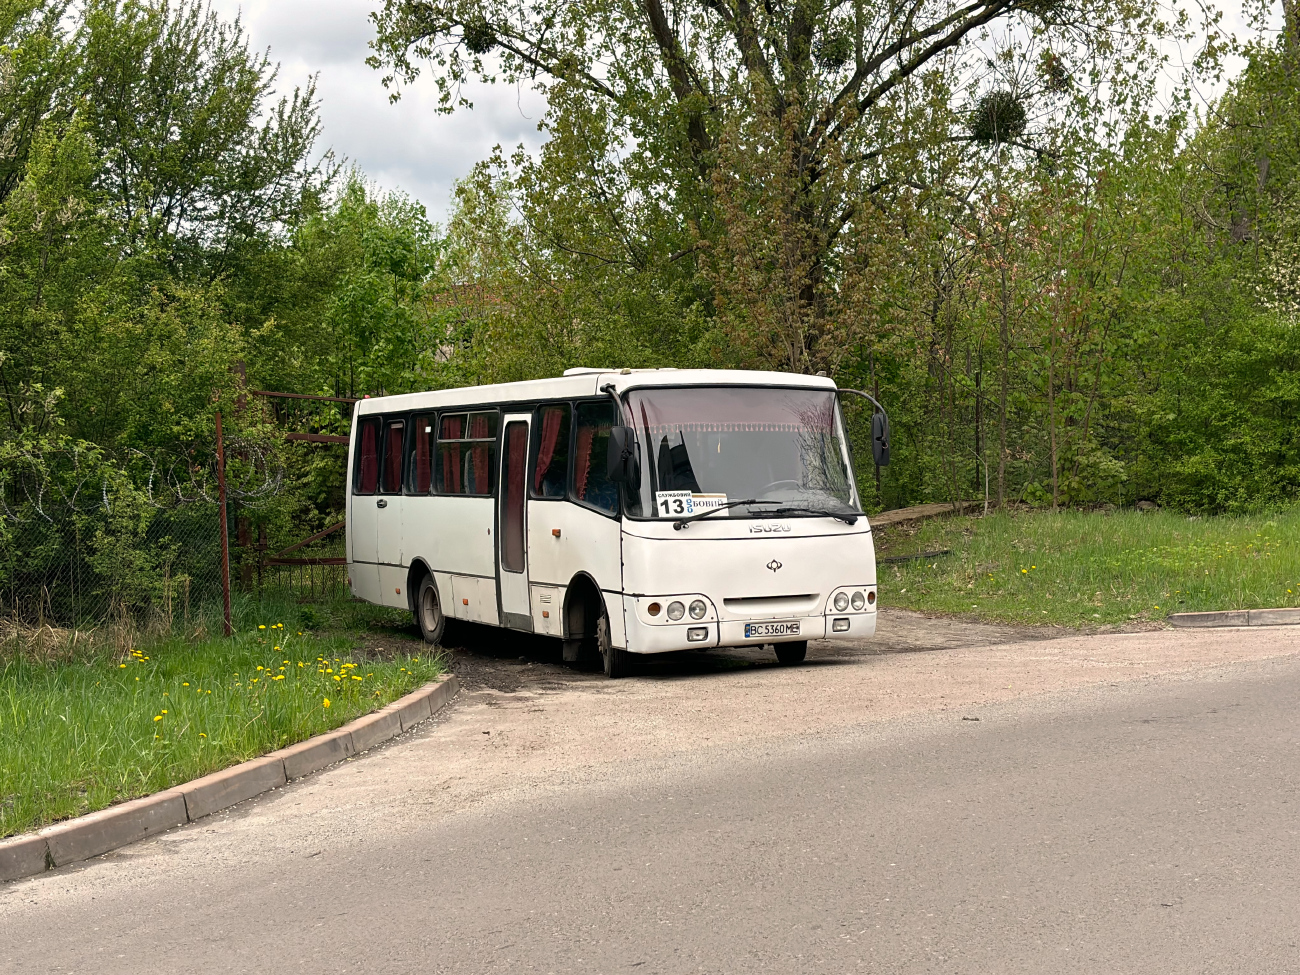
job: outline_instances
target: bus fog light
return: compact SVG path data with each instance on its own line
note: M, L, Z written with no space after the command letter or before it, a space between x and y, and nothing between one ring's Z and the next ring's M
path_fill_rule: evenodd
M867 594L867 601L869 605L874 605L876 601L876 594L873 590Z
M687 630L687 636L688 642L701 642L706 640L708 636L708 627L693 627Z
M646 608L647 614L652 617L657 617L661 611L662 608L660 602L651 602Z
M689 613L691 617L696 620L703 619L707 612L707 606L703 600L696 599L689 605Z
M851 599L852 606L855 611L860 611L864 609L866 601L862 592L854 592Z
M832 632L844 632L850 630L850 620L847 618L837 618L833 620L832 627Z
M849 607L849 596L842 592L835 595L833 603L835 610L839 612L843 612Z
M674 622L682 619L685 612L685 608L682 602L678 601L673 601L668 605L667 612L667 617Z

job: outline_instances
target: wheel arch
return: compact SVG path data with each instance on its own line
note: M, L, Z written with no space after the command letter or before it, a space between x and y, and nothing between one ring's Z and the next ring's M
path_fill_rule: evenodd
M563 614L563 638L567 640L578 640L595 635L596 622L605 606L603 593L593 577L585 571L580 571L572 578L565 591Z
M433 582L436 592L438 589L437 578L422 558L417 558L412 560L408 570L405 589L409 611L414 614L417 608L416 603L420 581L427 574ZM440 605L445 606L445 602L439 590L438 597Z

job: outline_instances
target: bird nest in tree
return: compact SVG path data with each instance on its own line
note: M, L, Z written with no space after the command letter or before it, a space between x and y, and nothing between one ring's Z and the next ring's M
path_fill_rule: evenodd
M971 123L971 134L976 141L993 144L1013 141L1019 138L1026 128L1027 117L1025 107L1019 98L1008 90L998 90L986 94L977 104Z

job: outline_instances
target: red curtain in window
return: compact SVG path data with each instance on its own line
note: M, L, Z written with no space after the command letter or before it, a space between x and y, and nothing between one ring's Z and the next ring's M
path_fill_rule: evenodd
M441 459L442 481L441 489L444 494L459 494L463 493L461 469L461 444L457 443L441 444L439 450Z
M443 416L440 436L442 440L461 439L464 416L461 415Z
M415 417L414 440L413 490L417 493L424 494L429 493L431 485L432 461L431 451L433 416Z
M379 420L363 420L360 432L360 446L359 469L357 484L357 493L371 494L376 491L378 483L378 442Z
M538 458L534 475L534 491L539 492L554 455L566 407L552 407L543 409Z
M490 494L490 461L491 447L487 444L472 444L467 452L467 462L469 482L467 486L467 493L481 495Z
M468 439L486 439L492 436L489 426L489 416L486 414L474 414L470 416L469 425Z
M387 429L385 456L384 490L388 492L396 492L402 489L403 443L404 423L391 423Z
M574 465L574 488L575 496L579 499L584 499L590 470L591 452L595 428L591 426L580 426L577 434L576 455Z

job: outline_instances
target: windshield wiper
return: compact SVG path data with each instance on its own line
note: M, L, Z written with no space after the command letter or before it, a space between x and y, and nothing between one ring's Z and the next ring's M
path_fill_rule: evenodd
M835 512L827 509L810 506L787 506L781 508L773 509L766 513L775 515L802 512L832 517L848 525L853 525L863 513L855 512Z
M689 523L709 516L719 511L738 506L760 504L780 504L780 500L772 499L747 499L727 502L703 512L678 519L674 523L674 530L681 530Z

